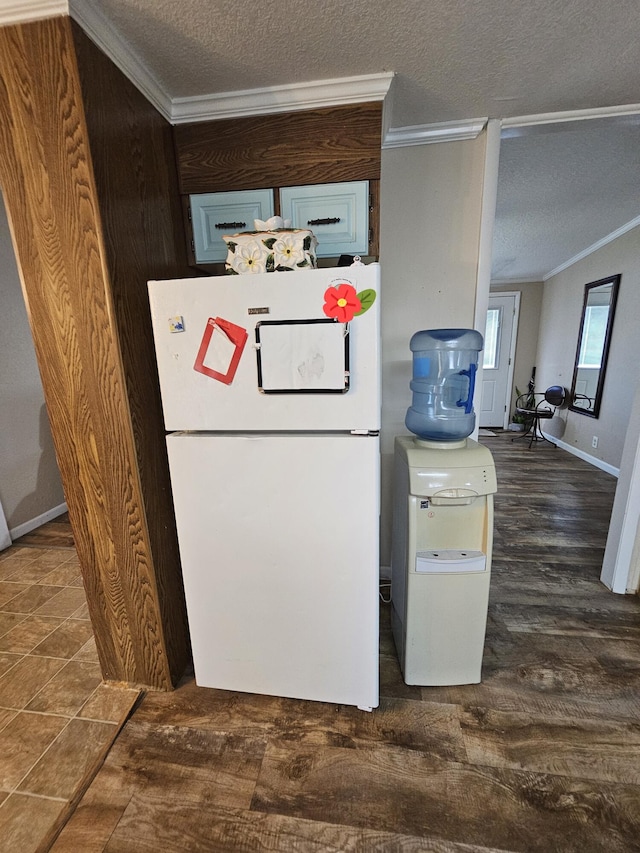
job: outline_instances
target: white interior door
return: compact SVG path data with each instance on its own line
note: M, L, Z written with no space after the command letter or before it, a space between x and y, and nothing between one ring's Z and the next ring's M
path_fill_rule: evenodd
M519 294L511 293L490 294L486 323L482 378L482 391L479 418L479 427L506 427L508 415L507 406L513 378L513 366L515 347Z

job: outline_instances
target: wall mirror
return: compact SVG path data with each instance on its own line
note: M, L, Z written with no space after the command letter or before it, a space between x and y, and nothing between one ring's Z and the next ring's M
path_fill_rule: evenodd
M620 274L586 284L576 353L569 409L596 419L599 414L615 309L621 275Z

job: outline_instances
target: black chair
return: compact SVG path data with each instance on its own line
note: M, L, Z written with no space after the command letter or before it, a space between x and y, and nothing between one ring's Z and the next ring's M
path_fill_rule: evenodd
M549 442L554 447L558 446L553 442L549 441L542 432L540 422L544 420L550 420L555 414L557 408L563 406L567 398L567 390L561 386L551 386L544 392L528 392L519 396L516 401L516 412L523 417L527 428L523 434L515 437L511 440L529 437L529 449L534 442Z

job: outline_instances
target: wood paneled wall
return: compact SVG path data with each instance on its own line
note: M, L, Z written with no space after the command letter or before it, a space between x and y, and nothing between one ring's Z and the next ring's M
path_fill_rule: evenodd
M168 469L164 429L146 281L194 275L187 265L171 126L72 21L74 39L93 165L110 286L123 366L145 518L164 637L174 680L182 674L188 653L185 608Z
M188 660L186 619L146 294L147 278L188 275L179 224L180 212L170 127L68 18L63 17L0 29L0 183L4 192L60 468L84 580L104 678L168 690L181 674Z
M381 156L382 103L368 103L307 111L178 125L174 129L181 194L302 185L355 180L379 180Z

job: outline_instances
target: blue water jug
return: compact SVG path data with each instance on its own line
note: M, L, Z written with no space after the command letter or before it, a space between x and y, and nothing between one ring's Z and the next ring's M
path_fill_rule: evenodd
M473 398L478 360L478 353L483 349L483 337L478 331L466 329L437 329L420 331L413 335L410 342L410 348L413 354L413 377L409 385L413 393L411 406L407 411L405 422L407 428L421 439L446 442L462 440L471 434L475 427L475 414L473 410Z

